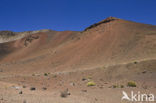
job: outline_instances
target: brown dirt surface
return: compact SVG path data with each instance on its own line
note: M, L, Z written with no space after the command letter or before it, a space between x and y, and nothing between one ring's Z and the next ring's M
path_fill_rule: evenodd
M143 93L154 93L156 95L156 47L156 26L128 21L112 17L110 17L100 22L92 25L81 32L75 31L58 31L46 30L16 33L8 31L0 32L0 77L0 103L116 103L131 103L126 101L121 101L122 91L130 92L131 91L140 91ZM137 87L132 88L127 86L128 81L135 81ZM68 88L69 92L65 98L61 97L61 92ZM90 81L95 83L95 86L86 86ZM34 91L30 90L31 87L36 87ZM3 35L7 33L7 37Z

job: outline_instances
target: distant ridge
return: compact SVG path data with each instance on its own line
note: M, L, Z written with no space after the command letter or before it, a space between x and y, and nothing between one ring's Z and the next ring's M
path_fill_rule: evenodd
M52 30L48 29L44 29L42 30L33 31L19 32L5 31L0 31L0 43L3 43L12 41L20 39L28 35L30 35L41 32L48 32Z

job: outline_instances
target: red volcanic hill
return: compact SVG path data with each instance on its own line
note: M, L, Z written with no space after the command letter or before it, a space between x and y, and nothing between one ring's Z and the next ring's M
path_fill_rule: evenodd
M156 26L128 21L112 17L110 17L98 23L92 25L81 32L71 31L65 31L59 32L61 31L44 30L38 31L22 32L16 33L8 31L4 31L0 32L0 68L6 67L5 68L10 70L10 72L15 71L26 73L26 72L35 71L41 72L46 70L47 71L57 71L76 70L80 68L92 68L102 66L112 65L117 64L152 59L156 59Z

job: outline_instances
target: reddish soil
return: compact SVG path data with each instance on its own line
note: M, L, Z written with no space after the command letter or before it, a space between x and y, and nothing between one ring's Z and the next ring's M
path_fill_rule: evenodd
M156 26L128 21L120 19L110 17L85 29L86 30L81 32L71 31L54 31L40 32L25 36L24 38L0 44L0 85L2 85L0 88L0 103L25 103L26 100L29 103L52 103L52 101L59 103L106 103L114 103L118 100L118 103L128 103L125 101L121 101L122 91L128 91L133 90L145 92L151 92L156 94L156 84L155 80L156 76ZM60 91L68 88L71 93L67 98L60 98ZM129 81L135 81L138 86L135 88L130 88L126 86ZM92 87L88 87L87 84L88 81L93 81L97 84ZM21 87L26 85L26 88L21 88L17 90L10 87L14 86L12 85ZM117 87L124 84L124 88L113 88L113 85L117 85ZM32 91L28 88L33 87L38 88L34 91ZM19 90L23 90L23 94L18 94ZM47 90L42 90L43 86L47 88Z

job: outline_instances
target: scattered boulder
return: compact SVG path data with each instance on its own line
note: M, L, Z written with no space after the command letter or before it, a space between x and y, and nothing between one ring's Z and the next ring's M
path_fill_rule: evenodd
M66 90L62 91L60 96L64 98L66 98L69 94L70 96L70 93L68 89L68 87Z
M13 86L10 88L13 88L17 90L21 89L21 87L17 86Z
M139 62L135 61L134 60L134 64L137 64Z
M20 90L19 94L23 94L22 90L21 92Z
M37 89L35 87L31 87L30 90L33 91Z
M82 92L87 92L87 90L82 90Z
M82 78L82 81L88 80L86 78Z
M0 68L0 72L3 72L2 68L1 70Z
M23 102L23 103L27 103L25 99Z
M23 88L26 88L25 84L24 86L23 84Z
M148 72L146 71L141 72L144 74Z
M43 87L42 90L47 90L47 88L45 87Z
M71 86L75 86L75 83L70 83Z

